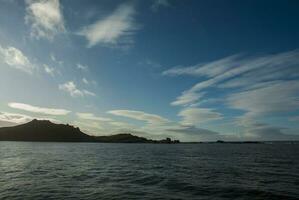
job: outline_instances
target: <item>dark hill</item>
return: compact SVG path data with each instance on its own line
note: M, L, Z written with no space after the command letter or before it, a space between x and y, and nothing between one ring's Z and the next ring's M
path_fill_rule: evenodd
M91 136L84 133L80 131L80 129L70 125L59 124L55 124L47 120L37 120L35 119L30 122L12 127L8 127L0 128L0 141L37 141L60 142L99 142L122 143L175 143L168 138L168 140L163 140L159 141L149 140L145 138L132 135L128 133L112 135L108 136Z
M15 141L55 141L76 142L80 142L80 141L84 142L91 141L92 137L81 132L80 129L69 125L59 124L54 124L47 120L37 120L35 119L30 122L18 126L10 127L0 128L0 140Z
M123 134L119 134L108 136L100 136L94 137L96 141L102 142L106 142L123 143L147 143L154 142L154 141L146 139L146 138L135 136L131 134L125 133L121 133Z

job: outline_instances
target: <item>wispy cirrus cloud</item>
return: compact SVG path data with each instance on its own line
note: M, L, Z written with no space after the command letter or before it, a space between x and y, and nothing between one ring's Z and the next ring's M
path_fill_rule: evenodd
M53 62L56 64L59 64L57 65L62 66L64 62L62 60L58 60L54 54L52 52L50 55L50 58L52 61Z
M182 105L186 105L190 103L191 102L195 102L201 99L205 94L204 92L200 93L188 92L187 90L186 92L182 92L184 93L180 96L178 97L177 98L175 101L171 102L171 105L176 106Z
M86 71L90 68L86 65L85 65L78 63L77 65L77 69L79 69L83 71Z
M31 28L31 36L37 39L44 38L52 40L57 33L61 33L65 32L65 29L63 15L61 6L59 0L27 0L26 3L27 4L25 20L27 24L30 24Z
M131 36L134 34L137 29L136 23L134 21L134 17L135 12L134 5L126 3L118 6L116 10L108 16L103 19L100 19L93 24L87 26L82 28L78 33L79 35L83 36L87 39L88 43L87 47L92 47L98 44L110 45L114 45L127 43L132 40Z
M142 111L128 110L112 110L107 112L108 113L116 116L120 116L129 118L137 120L144 121L150 124L163 124L171 122L167 119L158 115L146 113Z
M250 57L238 54L207 63L200 64L188 67L176 67L162 72L163 75L172 76L189 76L198 77L200 81L185 91L172 102L171 105L180 106L184 106L177 116L183 117L181 123L184 125L191 125L198 129L197 124L204 123L213 120L224 119L228 119L243 132L239 135L217 135L221 138L235 140L263 140L271 138L279 140L297 138L293 135L286 134L286 129L269 124L262 123L264 119L271 116L271 118L289 115L296 115L299 110L299 90L298 86L299 68L299 50L295 50L274 54L270 54L262 56L254 56ZM205 101L211 97L219 101L222 111L227 109L237 111L233 116L226 116L227 110L223 114L217 112L212 108L199 108Z
M36 66L30 62L29 58L25 55L24 54L21 50L11 46L9 46L6 48L0 46L0 57L2 61L3 62L9 66L16 69L20 70L29 74L32 74L33 72L36 68Z
M227 102L230 108L241 110L246 112L245 116L246 120L260 116L284 112L289 112L299 110L299 81L295 80L291 80L289 81L271 82L271 84L251 89L245 91L232 94L227 97Z
M89 84L89 82L86 78L82 78L82 82L87 85Z
M5 122L12 123L12 125L18 124L25 123L33 119L32 118L31 116L15 113L4 112L0 112L0 121Z
M111 122L112 120L113 119L102 117L96 116L92 113L76 113L77 117L81 119L88 120L96 121L107 122Z
M76 85L73 81L70 81L59 85L59 89L68 93L73 97L77 97L92 96L96 96L96 94L90 91L84 89L82 90L78 89Z
M178 116L182 117L182 122L180 123L187 125L196 125L204 123L209 121L222 119L222 114L217 112L213 110L208 108L203 108L189 107L184 109L179 112Z
M96 96L96 94L95 93L88 90L84 90L86 89L82 90L83 94L85 95L92 96Z
M59 73L59 71L55 69L55 68L45 64L43 64L44 70L46 73L53 77L55 76L55 74Z
M213 141L218 140L223 138L223 137L220 133L206 129L197 127L193 125L176 125L178 126L174 126L167 129L165 131L169 132L172 135L176 135L176 137L181 139L181 138L185 141Z
M102 134L106 135L118 133L123 132L130 132L134 131L137 127L134 126L125 122L117 121L113 119L96 115L92 113L87 112L81 113L77 112L76 115L78 119L75 121L75 125L76 124L83 128L85 131L94 135Z
M236 67L241 64L241 61L237 62L239 61L235 60L241 57L240 55L231 55L233 56L226 57L219 60L213 61L209 63L200 63L193 66L189 66L181 67L180 66L172 68L162 72L163 75L173 76L177 76L186 75L198 77L214 77L221 74L225 72L229 69Z
M292 133L288 133L289 129L287 128L262 122L258 122L256 118L251 118L246 116L242 116L236 119L236 125L243 127L241 136L240 134L238 139L237 137L234 138L235 135L231 135L230 138L234 140L237 138L237 139L242 140L259 140L264 141L285 140L297 140L299 139L299 135L294 134Z
M43 114L50 115L66 115L70 113L71 111L63 109L50 108L34 106L32 105L22 103L10 102L12 103L8 103L8 106L12 108L13 108L30 112Z
M201 96L200 93L208 88L217 87L221 88L236 87L247 85L247 83L253 84L268 80L273 80L282 79L299 76L298 70L299 62L299 51L297 50L276 54L257 57L246 58L236 55L225 58L206 64L183 68L174 68L163 72L164 75L189 75L209 78L200 82L199 82L187 90L183 91L182 95L178 97L171 105L189 105L200 99L195 97ZM233 83L228 83L233 80ZM179 100L184 99L184 102Z
M14 126L18 124L23 124L28 122L34 119L43 120L48 120L54 123L61 123L59 120L51 118L39 117L34 117L27 115L16 113L4 112L0 112L0 127Z

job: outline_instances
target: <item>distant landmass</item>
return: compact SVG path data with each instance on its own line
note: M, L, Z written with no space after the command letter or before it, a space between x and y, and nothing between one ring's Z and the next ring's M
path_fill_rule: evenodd
M114 135L106 136L91 136L84 133L78 128L70 125L60 124L55 124L47 120L37 120L35 119L25 124L19 125L12 127L6 127L0 128L0 141L33 141L56 142L92 142L115 143L179 143L179 140L172 140L169 138L162 140L151 140L143 137L139 137L128 133L123 133Z

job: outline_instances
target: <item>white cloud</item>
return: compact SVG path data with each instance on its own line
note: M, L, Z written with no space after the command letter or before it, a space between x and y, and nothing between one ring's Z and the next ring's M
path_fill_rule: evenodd
M246 118L248 119L244 118L241 117L237 122L238 125L243 127L242 134L238 139L245 140L256 140L267 141L282 140L286 141L287 140L297 140L299 139L299 135L292 134L288 134L288 129L286 128L274 126L266 123L262 123L258 122L257 123L255 119ZM233 136L230 137L233 138Z
M195 93L187 91L185 91L182 95L178 97L175 101L171 102L171 105L176 106L181 105L185 105L191 103L189 102L194 102L198 101L201 97L203 97L205 93Z
M227 104L231 109L235 109L240 110L246 112L242 115L238 116L235 120L235 124L243 129L243 137L247 137L252 140L291 140L299 137L295 135L289 135L285 133L285 128L277 127L274 125L258 122L262 121L268 117L276 118L282 116L290 114L299 110L299 81L294 80L292 81L280 81L270 82L271 84L264 83L257 86L254 85L250 88L244 91L232 94L227 97Z
M44 67L44 69L46 73L52 76L56 75L55 74L55 68L49 66L45 64L43 65Z
M283 53L251 58L239 58L239 56L233 56L209 63L204 65L200 65L196 67L176 68L163 72L164 75L193 75L207 77L208 79L200 82L191 87L190 89L183 92L181 96L177 97L176 101L172 102L173 105L188 105L193 103L199 99L197 98L189 98L198 96L203 90L216 86L220 88L239 87L264 81L271 80L294 78L299 76L298 70L299 66L299 51L296 50ZM178 101L184 98L183 102Z
M93 113L76 113L77 117L81 119L90 120L97 121L106 122L110 122L113 121L109 118L95 116Z
M96 94L87 90L79 90L74 82L70 81L59 85L59 89L68 93L73 97L77 97L90 96L96 96Z
M17 113L1 112L0 113L0 126L13 126L19 124L23 124L33 120L33 119L44 120L48 120L54 123L61 123L60 121L55 119L49 118L36 118L26 115Z
M63 65L64 62L60 60L57 59L53 53L51 53L50 56L51 60L56 63L60 65L60 66Z
M60 84L59 87L59 89L67 92L73 97L82 96L84 96L83 92L77 89L77 88L74 82L70 81L63 84Z
M222 114L214 111L212 109L206 108L201 108L189 107L191 108L186 108L179 112L178 116L182 117L182 124L189 125L196 125L210 121L215 120L222 119Z
M146 122L146 124L140 127L129 126L127 128L125 123L123 126L122 122L108 122L112 125L120 125L120 130L126 130L132 133L139 133L142 135L152 138L161 139L167 137L175 138L179 138L185 141L200 140L198 139L210 140L217 137L218 133L197 127L196 127L188 122L188 124L174 122L167 119L158 115L146 113L141 111L127 110L114 110L106 112L118 116L127 117L129 118ZM213 120L221 118L220 114L207 109L207 110L202 109L202 115L207 114L201 117L209 117L209 120Z
M217 86L220 88L242 88L246 87L246 88L255 86L262 85L273 82L288 79L295 79L299 77L299 59L296 57L299 56L299 52L290 53L287 57L279 59L275 58L272 59L273 64L267 64L264 66L248 72L242 75L226 81Z
M131 132L136 129L136 127L132 125L125 122L116 121L110 118L103 117L97 116L92 113L76 113L78 120L74 122L81 127L87 132L93 135L106 135L117 134L123 132Z
M137 127L135 127L132 125L124 122L116 121L111 121L108 123L116 128L121 129L123 130L126 129L130 130L129 129L133 130Z
M217 132L206 129L201 128L191 125L178 125L180 126L175 126L165 130L168 132L172 135L175 135L177 139L178 138L182 139L184 141L215 141L220 139L223 137Z
M273 141L278 140L284 140L282 141L291 140L296 140L296 142L299 138L299 136L297 135L286 134L284 128L274 127L268 125L264 125L262 126L252 127L246 130L245 135L247 137L251 138L251 140Z
M60 33L65 32L64 22L63 15L61 10L61 6L59 0L26 0L27 4L25 20L26 22L27 23L31 25L31 36L37 38L37 39L44 38L52 40L56 34Z
M118 116L126 117L137 120L145 121L150 124L154 124L159 125L165 124L170 122L169 120L158 115L146 113L141 111L127 110L112 110L107 112L107 113L112 114Z
M242 63L235 60L241 56L237 55L233 55L219 60L213 61L209 63L201 63L193 66L181 67L175 67L162 72L163 75L174 76L187 75L201 77L213 77L221 74L225 72L233 67L236 67Z
M53 62L57 62L56 58L54 54L50 54L50 57Z
M269 114L294 111L299 109L299 81L282 81L280 82L274 83L271 85L265 85L265 87L260 87L250 90L230 95L227 99L230 108L242 110L247 112L245 116L251 118L255 117Z
M82 82L88 85L89 83L89 82L85 77L84 79L83 77Z
M88 70L88 66L87 65L83 65L79 63L77 64L77 68L81 70L86 71Z
M50 115L66 115L71 112L71 111L63 109L46 108L42 107L33 106L28 104L20 103L19 103L12 102L8 104L9 107L17 109L24 110L29 112L45 114Z
M30 61L22 52L22 51L14 47L10 46L6 48L2 48L0 45L0 57L3 62L11 67L15 68L16 69L21 70L27 73L32 74L35 68L35 67Z
M87 26L80 30L78 34L84 36L88 41L88 47L94 46L98 44L115 45L115 44L124 43L128 42L128 37L132 36L136 30L136 26L134 22L133 16L135 12L134 8L132 4L122 4L110 15L103 19L98 20L93 24Z
M18 124L25 123L31 121L33 118L30 116L21 114L13 113L4 112L0 112L0 121L9 122L9 123Z
M86 133L90 135L97 135L99 131L104 132L106 131L104 127L96 121L87 121L89 122L83 121L74 121L73 124L79 127L80 127L81 130Z
M83 90L83 94L91 96L96 96L96 94L92 92L87 90Z

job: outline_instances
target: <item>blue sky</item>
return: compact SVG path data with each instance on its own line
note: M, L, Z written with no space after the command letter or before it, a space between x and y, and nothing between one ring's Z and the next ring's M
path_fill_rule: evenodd
M0 126L9 126L24 123L34 118L51 120L56 123L68 123L80 127L84 132L95 135L104 135L125 132L156 139L167 137L175 138L184 141L204 141L220 139L229 140L291 140L299 138L299 24L298 1L293 0L267 1L191 1L165 0L133 1L76 1L43 0L35 1L0 0Z

